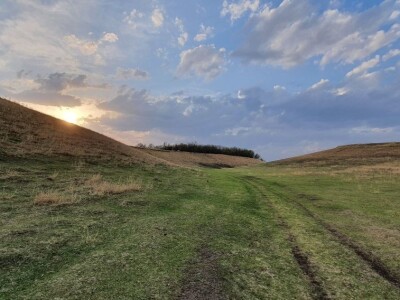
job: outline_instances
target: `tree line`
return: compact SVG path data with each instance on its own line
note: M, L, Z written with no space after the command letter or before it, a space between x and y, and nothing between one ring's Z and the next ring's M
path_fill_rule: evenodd
M252 150L236 147L227 147L215 145L202 145L195 143L189 143L171 144L165 143L159 146L155 146L151 144L147 146L143 144L138 144L137 147L144 148L148 148L164 150L175 151L179 151L199 153L222 154L234 156L248 157L250 158L261 159L260 155L256 153Z

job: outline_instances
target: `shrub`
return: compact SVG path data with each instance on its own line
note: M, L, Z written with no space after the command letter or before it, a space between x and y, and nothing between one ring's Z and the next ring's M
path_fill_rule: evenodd
M196 143L192 143L184 144L185 143L171 145L171 144L164 143L162 146L158 146L157 148L165 150L190 152L201 153L224 154L226 155L237 156L259 159L261 158L259 154L257 154L252 150L235 147L226 147L214 145L200 145Z

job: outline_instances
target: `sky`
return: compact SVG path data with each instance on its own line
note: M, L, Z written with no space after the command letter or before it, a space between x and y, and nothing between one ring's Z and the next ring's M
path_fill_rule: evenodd
M0 0L0 96L19 102L29 107L100 132L130 145L192 142L249 148L259 153L266 160L274 160L346 144L395 141L400 141L400 0L370 1L342 0L321 1L313 0L175 0Z

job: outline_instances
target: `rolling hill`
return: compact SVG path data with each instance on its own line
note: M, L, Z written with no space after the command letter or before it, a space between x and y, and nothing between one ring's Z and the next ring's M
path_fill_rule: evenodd
M304 155L271 162L272 165L290 165L294 164L317 165L369 165L396 161L400 161L400 142L393 142L391 143L383 143L359 144L340 146L332 149Z
M400 143L351 145L266 164L253 159L234 156L163 151L131 147L92 131L51 117L6 100L0 99L0 293L0 299L284 299L400 299L400 154ZM223 167L252 165L257 166L229 169ZM201 165L209 168L190 168Z
M246 165L252 165L260 163L258 160L224 155L175 152L164 152L137 148L126 145L96 132L64 121L36 111L10 101L0 98L0 156L25 157L72 157L98 161L117 161L125 163L135 163L164 164L178 166L189 166L232 167Z

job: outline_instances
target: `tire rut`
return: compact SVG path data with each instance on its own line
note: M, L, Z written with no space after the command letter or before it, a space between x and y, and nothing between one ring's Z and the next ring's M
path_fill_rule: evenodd
M338 230L333 226L327 223L308 209L308 208L298 201L293 199L289 199L297 206L308 216L323 227L326 230L341 244L351 250L362 260L376 273L385 280L394 286L400 289L400 278L389 269L382 261L382 260L372 253L364 249L350 238ZM273 191L273 193L279 196L284 196L280 194ZM289 200L286 196L283 197Z
M318 273L315 266L311 262L309 257L306 253L302 251L296 239L290 230L290 227L274 206L269 200L267 204L274 212L277 217L279 226L285 229L287 233L287 239L290 245L292 255L302 272L307 278L310 286L311 294L312 298L316 300L326 300L331 299L328 294L318 277ZM262 190L257 184L253 184L247 177L245 180L249 185L258 190L260 194L266 198L267 197Z
M225 300L226 298L223 291L223 281L220 275L219 264L218 266L219 255L211 250L208 246L203 246L198 249L196 258L189 262L185 272L180 292L177 298L179 300L199 300L203 299L212 300Z

